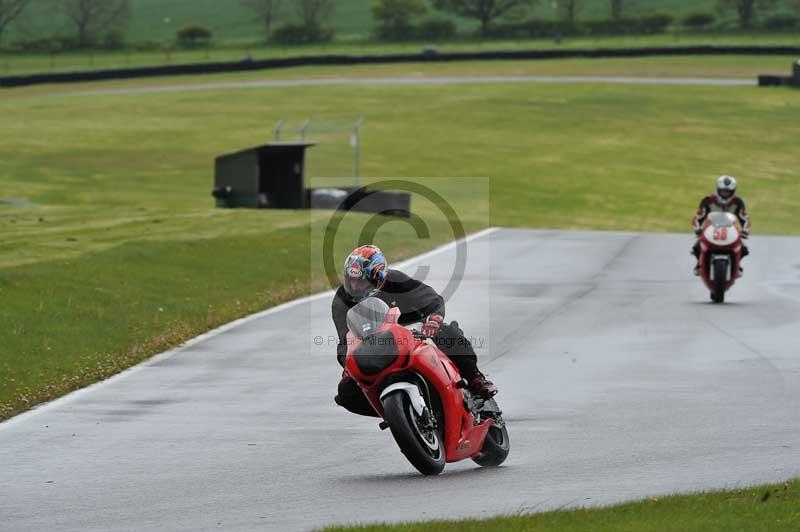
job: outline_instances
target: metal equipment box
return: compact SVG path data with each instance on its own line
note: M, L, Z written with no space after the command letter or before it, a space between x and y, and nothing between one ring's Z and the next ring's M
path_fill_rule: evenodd
M260 146L220 156L215 160L215 187L212 194L216 199L217 208L255 208L300 209L307 208L304 180L305 176L305 154L307 149L316 143L305 142L273 142Z

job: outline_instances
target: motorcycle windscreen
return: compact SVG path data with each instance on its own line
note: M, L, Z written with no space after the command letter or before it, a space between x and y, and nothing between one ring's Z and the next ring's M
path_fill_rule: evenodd
M708 218L711 224L715 227L732 227L734 224L732 217L726 213L722 212L712 212Z
M360 371L366 375L377 375L392 365L397 359L399 355L399 351L396 340L391 331L383 331L371 335L363 339L363 343L354 350L353 356Z
M384 301L371 296L350 309L347 315L347 323L349 331L354 335L362 340L362 344L355 349L353 356L358 367L366 375L375 375L392 365L399 355L399 351L393 334L389 331L377 332L378 328L383 324L389 312L389 307Z
M358 338L363 339L375 333L384 321L389 311L388 305L383 301L375 297L369 297L351 308L348 312L346 318L348 329L352 334Z

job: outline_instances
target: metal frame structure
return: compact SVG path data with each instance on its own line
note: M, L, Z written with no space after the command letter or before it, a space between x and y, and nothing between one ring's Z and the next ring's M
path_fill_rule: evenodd
M279 143L284 135L295 136L299 136L301 141L305 141L308 134L319 133L351 132L350 144L354 151L354 159L353 170L356 186L360 186L360 181L361 173L360 169L361 163L360 132L365 122L364 117L359 117L354 123L340 123L317 121L310 118L306 120L298 127L290 127L287 120L283 119L278 122L274 129L274 140Z

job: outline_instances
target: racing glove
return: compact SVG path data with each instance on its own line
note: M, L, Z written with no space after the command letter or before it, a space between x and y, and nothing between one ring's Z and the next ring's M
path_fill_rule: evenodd
M443 321L443 316L436 314L432 314L434 315L429 316L426 322L423 326L421 332L426 336L432 337L437 335L441 328L441 325Z

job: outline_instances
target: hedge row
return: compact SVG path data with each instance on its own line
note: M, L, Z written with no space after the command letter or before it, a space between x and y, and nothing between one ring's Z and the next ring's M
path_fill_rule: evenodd
M449 20L442 20L435 19L422 22L416 25L411 24L392 26L381 25L376 28L373 33L373 37L378 40L392 42L422 40L447 40L456 37L457 33L457 25L453 22Z
M308 26L300 24L285 24L276 29L271 36L271 41L277 44L296 45L330 42L334 37L334 29L329 27L319 26L318 25Z
M597 36L608 35L642 35L664 33L674 20L672 16L664 14L658 14L636 18L626 18L615 20L602 20L575 22L556 20L545 20L533 19L515 23L498 24L490 27L487 37L494 38L531 38L552 37L558 35L566 36L583 35Z
M790 14L779 14L769 17L764 23L764 27L769 30L787 30L800 28L800 18Z

